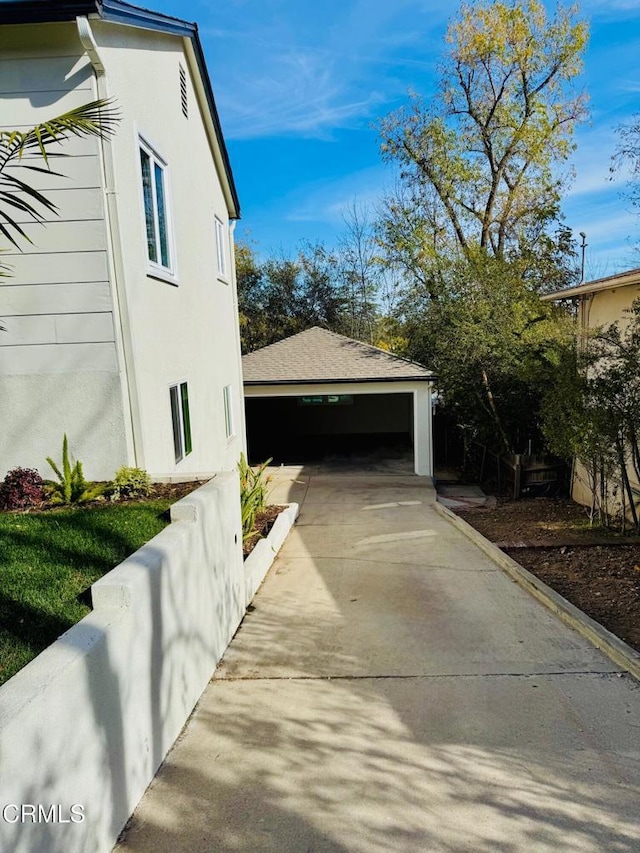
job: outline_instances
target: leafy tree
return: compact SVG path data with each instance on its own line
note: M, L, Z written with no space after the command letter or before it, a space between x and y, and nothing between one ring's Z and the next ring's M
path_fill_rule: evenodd
M445 286L437 300L427 300L426 310L413 298L409 298L405 326L408 341L407 355L428 365L435 372L444 395L444 402L459 424L469 427L474 438L490 446L497 452L521 452L530 439L541 441L538 413L544 389L558 362L556 350L569 336L571 327L567 317L555 307L540 302L537 291L524 287L515 265L481 255L477 262L458 260L441 269Z
M382 275L379 247L376 240L374 228L370 220L368 210L354 201L347 209L344 215L345 230L339 242L340 260L339 274L342 280L347 303L348 318L346 322L348 336L374 344L375 340L376 303L380 287Z
M532 242L548 222L557 218L562 180L553 166L566 161L572 149L571 136L576 122L585 117L585 96L569 92L569 85L581 69L581 53L588 37L585 23L575 20L575 9L558 7L555 18L548 22L543 4L535 0L517 0L513 3L481 0L463 5L457 18L449 26L446 38L448 48L441 71L440 94L428 103L415 94L409 106L390 115L382 124L383 154L401 166L403 180L410 185L416 184L430 208L430 224L436 252L441 245L448 254L454 245L466 256L475 245L498 258L506 258L510 250Z
M240 242L236 246L236 271L242 347L243 352L249 352L316 325L341 332L344 326L345 304L336 256L320 244L305 246L295 260L273 257L260 261L249 246Z
M346 296L344 286L339 275L340 262L336 253L326 249L321 243L305 245L299 255L298 260L300 272L300 320L306 327L317 325L335 331L342 331L345 321Z
M629 170L626 185L626 195L635 208L640 208L640 113L636 113L628 123L620 125L617 129L619 140L618 145L611 164L611 176L625 167Z
M565 176L560 172L572 149L571 136L576 123L585 116L585 97L570 88L579 71L588 32L573 8L559 8L551 20L539 0L481 0L464 4L448 28L438 96L427 102L414 94L408 106L390 115L381 125L383 156L400 167L398 188L388 199L378 226L379 241L386 247L389 262L404 271L404 314L409 342L408 354L436 370L446 405L479 437L506 451L513 449L538 433L537 413L545 376L558 359L553 349L564 334L557 312L538 302L539 292L564 286L575 280L574 248L570 233L561 223L560 202Z
M618 489L623 510L623 525L627 506L636 529L640 529L640 521L637 510L638 494L632 483L640 484L640 375L637 368L640 358L640 299L630 309L628 323L611 325L596 330L578 344L571 355L565 358L562 370L557 372L548 390L543 409L544 430L551 448L560 455L576 458L586 471L592 493L592 513L597 508L603 521L608 523L608 504L610 492Z

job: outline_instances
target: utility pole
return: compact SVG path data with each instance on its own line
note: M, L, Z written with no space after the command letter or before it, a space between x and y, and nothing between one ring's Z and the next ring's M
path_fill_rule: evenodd
M586 240L586 233L581 231L579 234L582 239L581 246L581 272L580 283L584 283L585 269L585 250L587 245Z

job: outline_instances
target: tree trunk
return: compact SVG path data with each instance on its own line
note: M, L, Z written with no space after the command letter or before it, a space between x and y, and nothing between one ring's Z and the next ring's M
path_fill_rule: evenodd
M616 447L624 489L628 499L635 530L637 532L639 527L638 522L638 517L633 494L626 466L624 447L624 440L619 436L616 440ZM626 519L623 518L623 531Z
M489 381L488 375L485 369L481 367L482 382L487 398L492 416L498 433L502 442L504 450L508 452L512 452L512 448L504 430L494 399Z

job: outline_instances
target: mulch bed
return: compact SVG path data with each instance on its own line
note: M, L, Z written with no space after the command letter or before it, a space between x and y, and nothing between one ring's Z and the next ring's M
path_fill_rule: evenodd
M152 500L169 500L175 502L206 483L207 480L176 483L154 483L152 492L148 496L118 499L117 503L128 503ZM104 505L109 502L109 498L101 497L94 500L72 505L56 504L45 501L27 508L20 510L13 509L7 510L0 509L0 512L22 512L29 513L40 512L52 509L60 510L86 508Z
M536 498L517 501L499 499L495 508L471 510L457 513L491 541L497 544L514 559L571 602L635 649L640 652L640 539L634 536L629 538L588 526L585 509L571 500Z
M277 517L287 507L278 505L269 505L262 511L257 514L255 524L256 534L243 541L243 553L245 558L250 554L260 540L268 535Z

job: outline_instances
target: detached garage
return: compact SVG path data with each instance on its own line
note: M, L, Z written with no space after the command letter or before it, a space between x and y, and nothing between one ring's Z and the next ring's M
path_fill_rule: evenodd
M327 453L369 452L379 447L404 446L412 448L415 474L433 477L432 428L432 373L421 365L393 355L383 350L320 328L315 327L244 356L243 365L246 420L249 459L253 464L271 456L277 464L317 460Z

